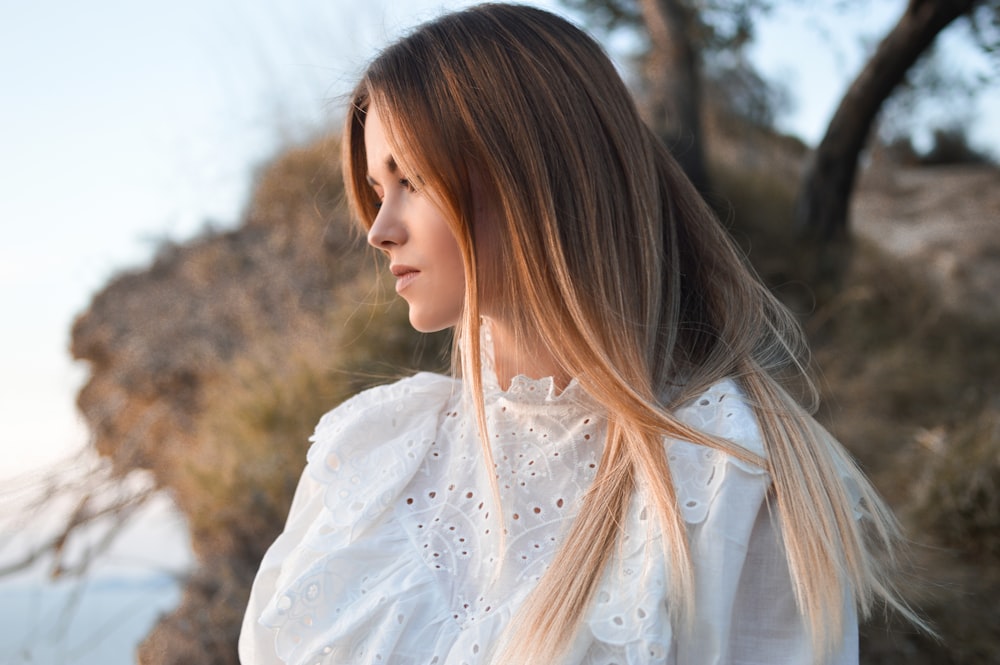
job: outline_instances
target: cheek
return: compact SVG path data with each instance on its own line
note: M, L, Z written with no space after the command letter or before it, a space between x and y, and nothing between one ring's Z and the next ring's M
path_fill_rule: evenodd
M464 285L464 264L461 249L458 241L447 224L443 219L437 218L435 222L432 236L429 239L429 249L441 267L460 283Z
M441 306L450 311L460 312L464 304L465 294L465 269L460 246L450 228L444 221L440 221L436 227L431 249L440 269L438 280L439 293L442 299Z

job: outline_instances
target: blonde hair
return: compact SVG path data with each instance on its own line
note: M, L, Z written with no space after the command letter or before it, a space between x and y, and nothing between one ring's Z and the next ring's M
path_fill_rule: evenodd
M647 488L662 523L670 578L671 621L688 627L693 616L694 580L684 523L677 507L664 447L664 436L697 442L763 467L770 473L795 595L818 653L828 653L842 633L845 585L865 617L878 597L912 616L892 591L875 549L893 550L898 534L894 518L846 453L791 396L790 386L803 386L805 346L796 321L759 281L663 145L642 122L629 93L601 46L571 23L547 12L522 5L488 4L444 16L425 25L378 55L354 93L346 124L343 165L351 210L367 228L374 222L378 201L366 181L364 123L368 108L377 108L403 173L419 175L422 186L449 219L466 263L466 305L456 332L455 362L477 402L479 428L485 434L480 358L481 297L490 283L490 309L521 339L535 340L609 412L607 438L598 474L561 550L516 618L501 659L506 663L553 662L570 642L614 548L626 506L638 486ZM764 460L724 439L710 437L676 420L671 410L726 377L736 378L758 417L767 452ZM866 514L860 523L841 476L859 488ZM475 240L490 223L488 255ZM492 214L485 222L475 211L485 201ZM493 463L486 435L482 453Z

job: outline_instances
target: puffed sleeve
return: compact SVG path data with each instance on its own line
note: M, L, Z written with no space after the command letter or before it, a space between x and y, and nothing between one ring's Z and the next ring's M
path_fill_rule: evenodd
M728 638L729 658L720 662L775 665L818 662L803 619L795 602L789 571L776 519L777 510L765 503L759 510L748 540L746 554L732 593L732 623ZM844 631L839 642L840 647L827 662L831 665L858 664L858 643L856 610L849 594L844 592Z
M679 510L686 526L694 575L694 617L689 631L671 624L671 589L660 530L645 499L638 492L627 515L623 541L603 577L585 621L588 630L580 632L567 662L584 665L804 665L819 662L795 600L780 531L780 521L768 472L717 450L681 440L666 440L666 450ZM722 381L676 412L678 419L699 430L730 441L764 458L766 453L755 415L735 381ZM837 665L857 664L857 621L853 605L845 599L844 633L829 663Z
M257 623L265 608L275 594L278 580L284 561L291 556L294 549L300 543L322 509L324 488L310 476L309 472L303 472L292 502L284 530L265 554L253 584L239 639L238 649L240 662L244 665L284 665L275 653L273 633L262 629Z
M695 568L696 616L692 632L677 631L677 663L685 665L787 665L820 662L796 602L781 533L778 509L774 500L770 476L761 470L724 455L725 462L714 471L708 483L715 488L708 500L701 499L702 512L686 515L692 558ZM684 415L688 421L713 434L722 436L763 457L765 452L756 419L735 385L728 382L713 388ZM844 630L837 649L827 662L833 665L845 665L858 663L857 614L845 585ZM684 487L685 468L677 465L679 495L691 492ZM701 449L701 455L710 459L722 453ZM691 444L679 443L674 450L683 450Z
M457 388L454 379L424 372L410 378L361 392L322 417L311 439L306 466L294 496L285 528L266 553L254 581L239 640L239 655L242 665L282 665L287 662L304 662L310 649L342 627L326 616L312 620L313 595L323 600L348 593L335 586L341 582L354 583L357 579L315 578L314 573L339 557L374 566L367 554L348 553L355 540L381 523L399 493L419 467L428 447L433 444L441 411ZM322 607L334 612L331 602Z
M704 523L691 526L692 555L696 569L696 619L692 633L678 636L677 663L688 665L734 664L745 665L787 665L818 662L803 618L797 606L777 520L777 509L767 497L766 487L750 478L737 478L730 467L726 485L715 498ZM844 632L837 651L828 662L832 665L856 664L858 660L857 621L854 606L845 592Z

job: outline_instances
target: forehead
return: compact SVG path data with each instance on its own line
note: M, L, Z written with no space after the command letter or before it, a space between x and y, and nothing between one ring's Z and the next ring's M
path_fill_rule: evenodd
M383 162L385 157L391 155L392 151L389 145L380 113L373 107L369 107L364 119L364 140L369 169L378 162Z
M372 105L368 110L365 118L364 129L365 150L369 183L374 178L378 178L387 174L396 174L399 169L397 161L396 151L390 142L382 115Z

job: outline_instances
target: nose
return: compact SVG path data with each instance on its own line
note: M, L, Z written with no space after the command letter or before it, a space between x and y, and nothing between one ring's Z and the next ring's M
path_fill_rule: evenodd
M367 240L370 245L378 249L387 250L402 244L406 241L406 231L405 227L398 218L391 207L384 202L367 234Z

